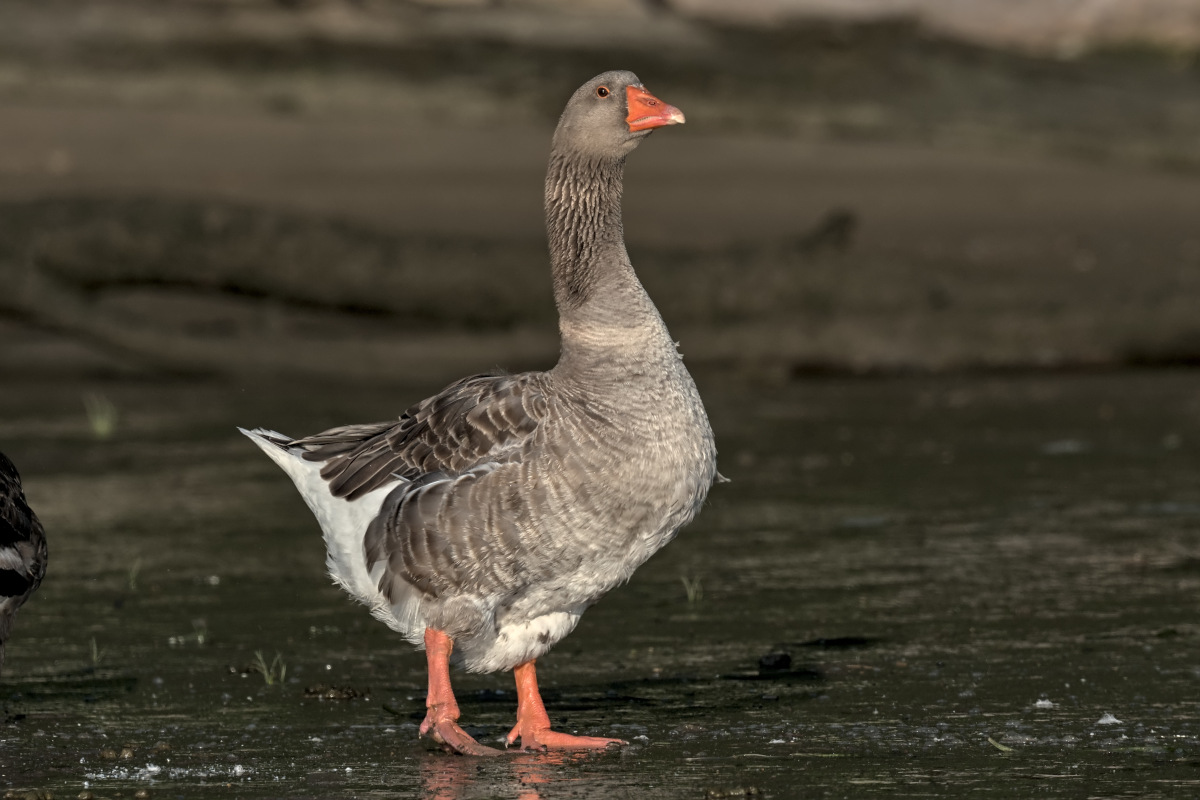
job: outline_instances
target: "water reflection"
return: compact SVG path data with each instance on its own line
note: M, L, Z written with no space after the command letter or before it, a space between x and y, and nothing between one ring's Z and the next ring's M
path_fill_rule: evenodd
M581 778L565 774L563 768L588 757L584 754L571 754L560 752L533 753L513 750L512 755L497 759L483 760L449 755L437 752L427 754L419 766L424 796L433 800L463 800L470 797L510 796L523 800L538 800L543 796L539 789L552 782L558 788L567 783L581 784ZM573 796L586 797L592 796L579 786ZM600 797L605 792L598 791L595 797Z

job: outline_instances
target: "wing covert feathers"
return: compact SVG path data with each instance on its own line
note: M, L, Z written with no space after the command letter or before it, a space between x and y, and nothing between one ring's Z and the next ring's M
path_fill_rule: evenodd
M431 473L460 474L486 460L501 460L531 435L547 411L538 373L517 375L477 375L459 381L407 410L397 421L339 427L290 443L304 450L305 460L324 462L321 472L334 496L354 500L398 478L412 480Z

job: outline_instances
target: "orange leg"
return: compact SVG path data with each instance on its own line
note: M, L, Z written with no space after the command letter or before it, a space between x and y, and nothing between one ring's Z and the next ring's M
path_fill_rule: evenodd
M460 712L451 687L449 675L449 658L454 642L443 632L428 628L425 633L425 642L428 667L429 685L427 697L427 715L420 728L420 736L428 735L450 752L466 755L500 755L502 751L481 745L457 725Z
M506 741L510 746L520 737L522 749L544 750L549 748L562 749L604 749L610 746L628 744L622 740L596 737L579 737L550 730L550 722L538 689L534 659L513 668L518 696L517 722L508 735Z

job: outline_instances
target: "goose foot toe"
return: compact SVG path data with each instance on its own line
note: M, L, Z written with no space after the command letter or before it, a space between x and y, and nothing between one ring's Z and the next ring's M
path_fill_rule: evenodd
M426 723L422 725L422 736L427 735L449 752L462 755L477 756L496 756L503 755L503 751L480 744L468 734L453 720L445 719L432 721L427 719Z
M520 739L522 750L538 750L542 751L550 749L575 750L602 750L628 745L626 741L612 738L577 736L558 732L548 729L534 729L523 731L519 722L510 732L506 739L508 746Z

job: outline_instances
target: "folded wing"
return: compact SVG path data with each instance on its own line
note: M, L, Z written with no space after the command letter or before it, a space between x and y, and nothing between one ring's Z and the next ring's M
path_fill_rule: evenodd
M354 500L398 478L414 480L431 473L458 475L485 461L502 462L512 457L545 416L546 408L539 372L516 375L477 375L459 381L407 410L397 421L338 427L292 443L306 450L305 459L324 463L321 472L334 496Z

